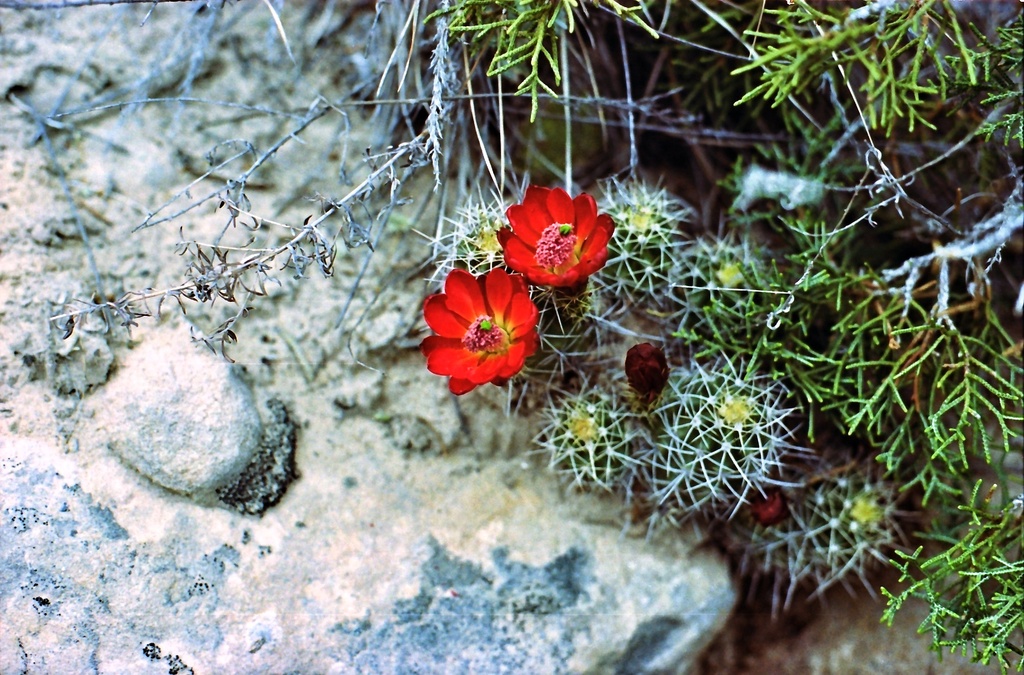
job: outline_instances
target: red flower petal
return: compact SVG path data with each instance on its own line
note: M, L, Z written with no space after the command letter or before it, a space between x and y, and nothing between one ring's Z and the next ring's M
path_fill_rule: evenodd
M460 269L454 269L448 276L445 282L445 294L447 298L446 306L452 312L470 322L482 315L487 314L487 309L478 280L472 274Z
M459 340L437 336L428 336L421 344L421 351L427 356L427 368L429 372L439 375L451 375L465 378L477 367L480 360L479 356L468 351Z
M544 270L531 270L529 277L536 285L558 287L569 287L574 286L579 282L581 270L578 265L568 269L563 273L550 273Z
M548 219L549 215L547 212L547 200L552 189L535 185L529 185L524 195L523 204L539 209L544 215L544 219Z
M573 202L566 191L560 188L556 188L549 190L546 199L546 206L550 219L544 226L545 227L553 223L560 223L575 224L576 220L576 213Z
M590 237L584 242L581 252L580 266L587 270L583 273L588 276L602 267L606 263L608 256L607 246L614 231L614 223L608 215L604 214L596 218L596 225Z
M529 186L522 203L508 208L507 213L511 227L499 231L498 240L502 247L506 265L511 269L524 275L532 284L545 286L570 287L579 285L606 263L608 258L607 246L614 230L614 221L606 214L598 215L596 201L585 193L572 198L561 188L551 189ZM570 258L554 269L544 267L536 260L536 249L543 232L554 223L568 223L573 225L576 242Z
M597 208L596 203L593 197L585 193L579 195L573 200L576 228L575 232L579 240L584 240L590 237L596 224L597 214Z
M517 295L513 297L507 317L508 324L512 329L512 336L513 340L521 337L531 330L534 330L539 316L539 310L528 295Z
M505 263L512 269L516 271L527 275L530 280L535 281L528 273L531 269L536 268L535 251L527 247L523 240L517 237L509 230L501 230L498 238L503 247ZM503 232L508 232L508 235L504 237L501 236Z
M489 313L498 324L504 324L507 311L513 297L513 285L509 275L502 269L496 268L484 277L484 286L486 302L490 309Z
M504 371L508 368L509 362L507 354L495 354L487 357L477 366L469 376L470 380L479 384L489 383L497 378L501 378ZM522 363L520 367L515 369L509 376L520 370Z
M524 277L520 275L508 275L513 285L513 291L514 295L525 295L529 298L529 290Z
M504 367L499 371L498 376L505 378L509 378L519 372L525 364L525 360L532 354L536 346L532 345L533 349L527 341L520 341L512 344L506 357Z
M539 343L536 327L539 311L530 299L528 287L523 277L510 275L502 269L496 269L478 278L460 270L451 272L445 283L445 293L432 296L424 302L424 316L428 323L438 334L426 337L419 346L426 357L428 370L434 374L450 376L449 387L454 394L465 393L484 383L502 384L521 370L527 357L535 351ZM468 348L464 340L466 333L482 315L491 316L497 325L495 337L500 336L498 341Z
M449 379L449 390L456 395L461 395L469 392L476 388L478 385L468 380L453 377Z
M604 266L607 260L608 252L606 247L593 247L586 251L582 257L578 266L579 273L583 276L589 276Z
M461 339L465 334L469 326L469 322L450 311L447 306L447 296L443 294L436 294L428 297L424 304L424 317L429 327L441 337Z
M524 203L511 206L506 210L506 214L513 231L529 245L535 246L544 229L553 222L545 204L547 189L531 187L527 191Z
M593 246L597 246L606 247L614 232L615 224L611 217L605 213L595 217L595 229L587 241Z

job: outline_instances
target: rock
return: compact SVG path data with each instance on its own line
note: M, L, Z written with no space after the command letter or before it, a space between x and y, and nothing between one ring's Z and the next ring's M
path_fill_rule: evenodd
M334 450L306 455L306 475L280 504L259 519L170 497L163 488L133 479L134 471L98 447L69 455L46 440L0 438L0 614L0 672L284 672L367 673L386 672L683 673L729 615L735 596L724 563L712 553L698 551L677 533L650 541L622 535L613 503L563 492L550 476L523 462L414 455L388 447L387 428L369 419L351 419L333 428ZM317 422L332 424L328 398L301 439L323 439Z
M161 327L149 333L141 344L127 354L108 384L87 399L86 409L93 412L92 429L125 462L139 473L168 490L199 499L210 497L216 490L236 481L258 451L261 434L260 419L250 391L224 359L192 344L186 331Z
M422 378L421 356L417 353L414 369L393 369L382 383L384 405L379 405L374 412L375 417L388 425L389 435L394 445L402 450L419 453L429 452L442 453L451 451L464 431L456 398L448 392L446 379L438 377L427 379Z

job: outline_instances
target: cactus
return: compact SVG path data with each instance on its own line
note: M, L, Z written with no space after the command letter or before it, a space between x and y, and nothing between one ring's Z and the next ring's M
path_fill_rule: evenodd
M731 344L739 340L748 342L754 339L752 331L759 330L768 315L779 302L779 294L790 289L774 262L775 255L746 237L728 237L723 239L702 238L695 241L682 252L672 274L673 282L670 293L677 308L672 320L679 328L677 335L686 339L712 338L716 344Z
M902 536L897 524L896 491L892 485L857 473L843 475L819 477L808 480L805 488L786 491L789 512L782 522L764 526L747 514L732 521L732 545L740 555L742 570L758 576L773 578L775 583L775 606L788 607L796 589L805 583L813 590L811 597L818 596L838 582L852 592L850 579L858 579L873 594L874 590L866 580L871 568L888 560L888 554L897 547ZM787 587L783 597L782 586Z
M606 303L602 290L589 283L586 288L580 291L555 288L534 288L532 296L540 311L538 330L541 342L537 354L528 362L524 374L534 380L546 384L550 384L567 375L583 362L593 360L600 342L601 334L594 319L601 314Z
M573 484L582 488L612 491L623 485L635 467L638 448L643 444L644 434L633 415L617 398L598 389L585 387L579 394L563 397L551 402L545 410L545 424L536 441L538 446L550 456L550 466L558 473L571 478Z
M623 299L628 307L657 312L667 310L670 299L666 292L670 284L672 271L679 266L681 257L687 245L680 224L692 220L694 210L662 188L656 188L641 182L620 182L613 179L604 185L605 196L601 208L612 217L616 224L615 234L609 244L609 260L599 276L600 282L607 287L612 297Z
M673 370L654 417L657 427L654 447L643 459L654 502L661 511L701 511L713 517L732 513L756 494L762 494L768 486L789 484L779 478L786 454L801 451L791 441L794 431L793 408L786 406L788 391L782 383L760 375L743 375L743 365L721 358L706 367L695 362L690 370Z
M451 231L433 241L438 254L433 257L438 261L439 276L443 277L449 271L454 268L464 269L475 275L480 275L502 264L503 260L502 249L497 238L497 232L506 226L504 207L499 200L487 201L480 199L467 202L457 209L455 218L445 219L452 227Z

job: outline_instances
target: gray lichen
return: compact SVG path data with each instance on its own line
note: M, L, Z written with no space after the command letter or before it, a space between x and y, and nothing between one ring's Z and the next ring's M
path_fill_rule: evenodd
M280 400L270 399L266 404L270 418L265 421L259 448L237 481L218 490L217 494L223 504L243 514L261 516L280 501L291 482L300 477L295 464L296 425L291 419L285 406Z

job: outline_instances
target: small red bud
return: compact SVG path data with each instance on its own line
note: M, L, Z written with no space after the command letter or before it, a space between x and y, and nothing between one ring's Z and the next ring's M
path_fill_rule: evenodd
M765 527L769 527L781 523L789 516L789 509L785 497L779 489L770 489L764 497L757 495L749 505L750 512L757 523Z
M667 381L669 370L664 352L659 348L649 343L641 343L630 348L626 354L625 363L625 372L630 387L636 391L642 400L649 404L659 396Z

